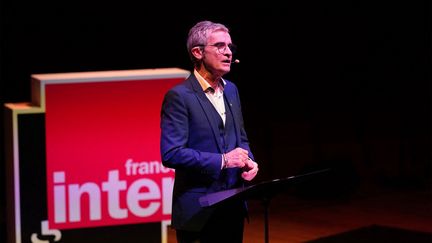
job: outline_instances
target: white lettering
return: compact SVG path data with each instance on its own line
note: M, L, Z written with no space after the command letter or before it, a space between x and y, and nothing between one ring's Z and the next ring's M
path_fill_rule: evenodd
M86 192L88 196L90 220L101 220L101 197L99 187L96 183L86 182L80 188L79 184L73 184L69 185L69 218L70 222L77 222L81 220L81 196Z
M126 173L126 175L130 176L131 175L137 175L158 174L163 173L165 174L174 171L174 170L170 168L164 167L160 161L152 161L148 162L144 161L140 162L133 162L133 160L132 159L128 159L125 163Z
M174 178L167 177L162 179L162 194L163 210L163 214L167 215L171 214L172 206L172 193L174 182Z
M132 183L127 193L127 203L131 212L137 216L144 217L154 214L158 210L160 206L160 202L150 202L147 208L140 207L140 201L145 200L153 200L161 198L160 191L157 184L153 180L143 178L136 181ZM144 187L148 188L148 192L140 192L140 189Z
M54 185L54 199L55 203L54 208L54 215L55 213L54 221L57 223L62 223L66 222L66 197L65 186L63 185ZM54 184L61 183L65 183L65 172L55 172L53 175L53 180Z
M119 177L119 171L117 170L111 170L113 171L109 171L108 177L108 181L102 183L102 190L107 192L108 194L108 211L111 217L114 218L120 219L122 218L126 218L128 213L126 208L124 209L120 208L120 191L126 189L126 181L122 180L120 182Z
M128 186L127 180L121 180L118 170L110 170L108 174L107 180L100 183L91 182L68 184L66 180L66 173L63 171L57 171L53 173L54 212L54 223L78 222L82 221L82 208L88 208L89 215L87 220L93 221L100 220L105 216L115 219L124 219L128 217L129 211L134 215L140 217L148 217L155 214L160 210L163 215L171 215L171 209L172 191L174 182L174 178L170 177L162 177L160 186L154 180L147 178L141 178L134 181ZM129 159L125 164L127 173L133 174L138 172L142 168L144 164L135 163ZM162 171L164 167L156 167L156 163L144 163L150 170L157 172L158 168ZM106 195L107 202L102 203L102 195ZM102 209L105 211L102 216ZM121 200L125 200L123 205Z

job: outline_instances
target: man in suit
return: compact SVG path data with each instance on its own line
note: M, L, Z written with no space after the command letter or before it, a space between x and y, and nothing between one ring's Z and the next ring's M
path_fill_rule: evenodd
M235 242L242 243L244 220L246 213L246 207L245 202L235 201L217 208L202 208L199 203L199 198L207 193L243 186L243 182L252 180L258 172L258 166L250 150L246 132L245 132L238 90L234 83L222 78L230 69L233 59L234 46L231 39L228 28L222 24L208 21L201 21L190 29L187 42L187 48L194 67L193 73L182 83L169 90L164 97L161 113L161 149L162 161L165 166L175 169L175 179L173 195L172 226L175 228L178 242L217 242L222 243Z

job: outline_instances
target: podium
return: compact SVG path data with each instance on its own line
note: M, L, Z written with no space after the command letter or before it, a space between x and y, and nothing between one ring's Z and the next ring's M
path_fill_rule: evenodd
M237 188L230 189L213 193L206 194L205 196L200 197L199 202L202 207L216 207L233 200L260 200L264 208L264 242L269 243L269 229L268 210L271 199L280 192L295 184L299 183L312 177L317 176L329 171L331 169L326 169L318 170L303 174L265 181L253 185Z

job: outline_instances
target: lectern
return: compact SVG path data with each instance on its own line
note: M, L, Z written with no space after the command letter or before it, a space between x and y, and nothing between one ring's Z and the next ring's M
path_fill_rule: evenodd
M207 194L199 199L202 207L217 207L229 201L236 200L260 200L264 208L264 239L265 243L269 243L269 229L268 210L271 199L280 192L295 184L299 183L310 178L329 171L331 169L326 169L318 170L303 174L265 181L252 185L244 187L231 189Z

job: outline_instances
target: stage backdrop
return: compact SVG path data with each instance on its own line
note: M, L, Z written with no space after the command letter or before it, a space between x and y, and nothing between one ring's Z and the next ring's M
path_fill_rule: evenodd
M174 85L184 80L191 72L176 68L45 74L32 75L32 99L30 103L6 104L8 216L8 243L33 242L167 242L166 228L170 221L171 211L171 196L174 177L174 170L162 166L159 149L160 124L160 109L165 92Z

